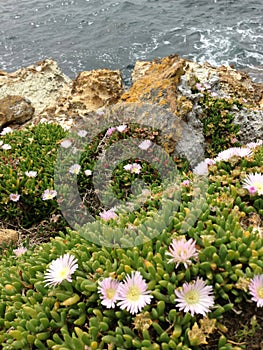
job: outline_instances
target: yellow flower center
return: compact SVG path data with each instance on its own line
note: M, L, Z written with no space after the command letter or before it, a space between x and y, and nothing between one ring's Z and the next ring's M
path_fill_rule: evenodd
M199 300L199 294L198 292L194 290L191 290L185 294L185 299L188 305L189 304L197 304Z
M66 276L67 278L69 272L69 268L67 266L62 268L58 271L58 279L62 280L66 279Z
M129 290L128 294L127 292L127 298L130 299L128 300L133 302L138 300L139 300L139 299L141 295L140 289L138 287L134 286L132 286Z
M114 296L116 292L117 291L113 288L108 288L106 291L106 295L108 299L112 299Z
M259 298L263 298L263 287L259 287L257 290L257 295L258 293Z
M257 182L254 184L254 188L255 186L259 194L263 194L263 184L259 182Z

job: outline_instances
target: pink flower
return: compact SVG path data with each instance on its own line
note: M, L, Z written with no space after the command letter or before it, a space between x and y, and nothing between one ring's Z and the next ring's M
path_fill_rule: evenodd
M196 86L197 90L202 91L204 91L205 90L202 84L200 83L196 83Z
M116 128L118 132L123 132L127 129L127 125L123 124L116 127Z
M118 216L114 211L114 209L109 209L111 210L104 210L103 212L99 213L100 216L103 220L108 221L112 219L116 219Z
M131 164L128 164L123 167L126 171L130 171L132 173L139 174L141 170L141 166L139 164L135 163Z
M247 175L243 181L243 185L242 187L247 189L248 190L250 194L254 194L258 193L258 195L263 195L263 175L259 173L252 174L252 173L248 175Z
M110 277L108 277L99 282L99 285L98 290L101 295L100 297L102 300L101 304L107 307L108 308L112 308L114 307L118 297L118 292L119 282L115 280Z
M115 127L111 127L107 130L106 135L111 136L112 134L116 129Z
M78 268L77 259L73 256L68 253L63 256L62 256L55 260L53 260L51 264L44 277L44 281L47 282L45 286L55 286L61 283L62 283L63 280L67 280L68 282L72 282L71 276L75 271Z
M190 185L190 180L183 180L181 184L182 186L187 187Z
M250 282L249 287L249 291L252 296L252 300L256 302L257 303L257 307L263 307L263 274L259 275L257 275L253 277L253 278Z
M55 196L56 198L57 192L54 190L47 189L43 192L42 197L42 199L45 200L49 200L54 198Z
M25 247L21 246L16 249L13 249L13 253L14 252L16 256L20 257L22 255L27 251L27 248Z
M14 202L18 202L20 198L20 195L19 194L15 194L11 193L9 197L10 200Z
M133 270L131 276L127 276L125 281L120 284L118 290L118 301L117 305L123 310L125 309L132 314L138 313L142 310L145 305L150 304L152 296L148 294L152 291L147 290L147 285L145 281L141 276L140 272L134 272Z
M1 131L0 135L4 136L3 135L9 134L7 133L12 133L13 131L11 127L7 127L3 128L2 133Z
M166 252L166 255L170 256L172 259L169 260L168 263L174 263L176 264L175 268L177 268L181 262L184 266L187 270L188 264L189 266L192 262L190 259L198 257L198 255L197 251L195 247L196 241L192 239L187 240L183 237L175 239L173 239L172 243L169 248L169 252Z
M151 145L151 141L149 140L145 140L141 142L138 147L143 150L147 150Z
M201 314L204 316L209 312L209 308L214 305L214 299L213 295L211 295L213 291L211 286L206 286L205 282L200 278L198 276L197 280L190 283L186 282L183 285L183 286L174 291L177 298L175 300L177 303L176 307L178 307L180 311L182 310L185 312L190 312L193 317L195 313L196 314Z

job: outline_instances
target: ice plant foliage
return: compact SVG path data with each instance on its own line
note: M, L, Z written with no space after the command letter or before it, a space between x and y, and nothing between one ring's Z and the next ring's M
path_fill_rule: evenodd
M166 252L166 255L170 256L172 258L167 262L170 263L175 263L177 268L181 262L184 266L186 268L193 262L189 259L195 258L198 256L197 249L196 251L195 244L196 244L195 240L191 239L187 240L183 237L184 238L173 239L172 243L169 248L169 252Z
M259 173L252 174L252 173L248 175L247 175L243 181L243 188L246 188L250 194L254 194L263 195L263 175Z
M174 300L178 303L176 305L180 311L189 312L193 317L195 313L196 314L201 314L204 316L209 312L209 308L214 305L214 298L212 294L212 286L206 286L205 282L200 278L198 277L196 281L190 282L192 283L185 282L182 287L181 287L174 291L177 298Z
M118 290L118 302L117 304L123 311L124 309L132 314L138 313L142 310L145 305L150 304L152 296L148 294L151 292L147 288L147 284L138 271L134 272L133 270L130 277L128 274L125 281L120 284Z
M263 274L259 275L256 275L250 282L249 287L249 291L252 296L252 300L256 302L257 303L257 307L263 307Z
M119 282L115 280L110 277L106 278L105 278L97 284L99 284L98 290L101 295L100 297L102 300L101 304L107 307L108 308L112 308L114 307L118 297L118 292Z
M64 255L55 260L53 260L44 277L44 282L46 282L45 286L54 286L58 285L62 283L62 281L67 280L68 282L72 282L71 276L76 270L78 268L77 259L73 256L68 253Z

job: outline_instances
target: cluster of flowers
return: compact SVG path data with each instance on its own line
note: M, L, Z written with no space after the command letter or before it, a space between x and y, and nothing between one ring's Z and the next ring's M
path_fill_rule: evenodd
M52 189L46 189L42 194L42 200L49 200L55 198L57 195L57 191ZM20 194L15 193L11 193L9 196L9 199L14 202L18 202L20 198Z
M253 153L253 149L263 144L262 139L257 142L252 142L246 145L246 147L232 147L219 153L216 158L212 159L208 158L201 162L193 169L193 173L197 175L207 175L209 171L209 166L213 165L221 161L227 161L233 157L250 157ZM263 174L257 173L250 173L244 178L242 183L242 187L248 190L249 194L253 195L257 194L259 195L263 195Z
M134 314L140 312L146 305L150 304L152 297L146 283L139 271L132 271L131 275L126 275L124 281L120 282L110 277L105 278L98 282L98 291L100 295L101 304L109 308L114 308L116 304L122 309ZM176 298L175 297L176 306L180 311L189 312L193 317L196 313L204 316L208 313L210 308L214 306L214 299L212 287L206 284L201 277L197 277L196 281L186 282L174 291ZM78 267L77 259L68 253L52 261L44 276L45 286L56 286L60 284L65 280L72 283L72 276ZM186 269L192 263L191 259L195 259L199 256L196 247L196 242L192 239L186 240L184 236L173 240L166 254L171 258L167 263L175 263L175 269L182 263ZM251 280L248 287L249 292L252 296L252 300L256 302L258 307L263 307L263 274L254 276ZM22 246L13 251L18 256L22 256L28 249Z

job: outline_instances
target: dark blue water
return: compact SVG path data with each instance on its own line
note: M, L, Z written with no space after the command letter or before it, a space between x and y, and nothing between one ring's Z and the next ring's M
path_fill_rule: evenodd
M162 57L175 53L187 58L200 62L207 61L214 65L233 64L239 69L249 69L251 76L258 81L263 81L263 31L262 27L263 9L262 0L134 0L127 1L95 0L0 0L0 69L12 71L22 66L26 66L44 58L52 58L56 60L64 73L73 78L79 71L101 68L121 69L127 82L130 70L136 60L150 60L157 57Z

